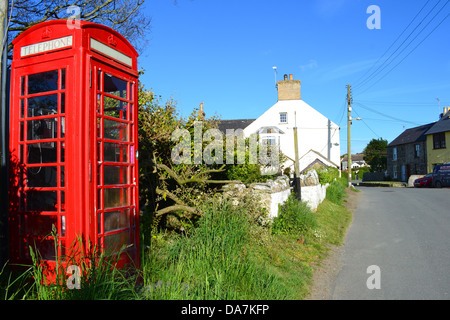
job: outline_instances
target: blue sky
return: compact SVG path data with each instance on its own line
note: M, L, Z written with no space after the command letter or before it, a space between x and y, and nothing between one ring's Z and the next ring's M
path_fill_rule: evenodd
M138 60L139 68L146 69L141 81L164 100L175 99L181 114L187 116L203 101L207 116L217 115L222 119L237 119L256 118L278 101L273 66L277 66L277 80L282 80L284 74L292 74L302 81L302 99L341 127L341 154L347 153L347 129L345 112L346 84L353 85L353 117L361 117L364 121L352 121L352 153L361 152L371 139L382 137L390 142L405 129L438 120L439 107L450 106L450 18L443 20L450 12L450 3L446 0L394 0L218 0L148 0L144 10L152 19L152 32L147 36L148 45ZM368 29L367 21L371 15L366 9L371 5L377 5L381 10L381 29ZM368 82L355 86L368 77ZM416 19L405 29L416 15ZM441 26L431 32L442 21Z

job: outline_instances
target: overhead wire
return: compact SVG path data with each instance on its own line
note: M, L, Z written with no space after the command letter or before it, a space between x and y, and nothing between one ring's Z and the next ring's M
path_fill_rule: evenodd
M369 107L359 102L355 102L353 103L365 109L374 113L376 113L387 118L398 121L402 123L406 123L416 125L422 125L415 122L410 121L394 117L390 115L385 114L379 111Z
M372 66L372 67L365 72L360 78L355 81L355 85L354 86L356 87L361 84L363 83L359 81L364 78L378 63L388 52L401 37L412 24L420 14L423 11L430 1L431 0L428 0L425 4L415 16L408 25L401 33L392 43L386 50L378 59ZM368 76L369 77L378 70L379 69L376 70ZM393 55L391 53L391 55L386 61Z
M365 122L363 118L361 118L361 117L355 109L356 108L351 109L354 111L363 123L367 126L369 130L373 132L379 139L381 137Z
M394 59L387 63L392 57L405 43L425 20L434 10L441 1L439 0L427 14L413 30L408 36L396 49L378 68L362 81L360 81L353 87L357 89L361 88L381 73L377 72L385 69L397 59L417 38L430 24L442 11L448 4L450 0L447 0L446 2L431 19L408 44L408 45L401 50L400 53L395 56ZM359 94L365 92L371 88L385 77L391 72L399 65L427 39L448 17L450 14L448 14L419 44L415 47L398 63L379 79L367 89L362 92L357 93ZM414 18L408 26L402 33L403 34L406 30L421 12L422 12L426 5L425 5ZM393 47L391 45L389 48ZM384 52L383 56L386 54Z
M361 94L366 92L378 83L383 79L397 67L408 57L430 36L450 15L450 13L448 14L447 14L435 28L415 47L399 62L385 74L369 87L364 90L364 91L358 93ZM448 3L450 0L446 2Z

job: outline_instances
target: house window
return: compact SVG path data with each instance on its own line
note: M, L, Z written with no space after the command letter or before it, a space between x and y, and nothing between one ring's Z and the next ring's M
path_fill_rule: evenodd
M280 123L285 123L289 122L287 120L287 113L285 112L281 112L280 115Z
M393 168L393 178L396 179L397 179L397 165L394 165Z
M420 146L421 145L417 144L415 146L415 158L419 158L420 156Z
M397 149L395 146L393 149L393 156L392 160L395 161L397 160Z
M433 134L433 149L441 149L446 148L445 133L446 132L443 132L439 133Z

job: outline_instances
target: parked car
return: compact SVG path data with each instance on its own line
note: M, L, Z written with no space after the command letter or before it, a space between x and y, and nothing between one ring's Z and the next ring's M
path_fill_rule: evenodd
M423 177L419 178L414 181L414 187L431 187L432 185L433 175L431 172Z
M446 187L450 187L450 163L446 163L441 165L436 165L433 170L433 180L432 185L437 188Z

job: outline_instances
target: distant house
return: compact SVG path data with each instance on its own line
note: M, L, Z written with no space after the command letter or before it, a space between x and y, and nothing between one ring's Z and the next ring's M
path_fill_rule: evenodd
M426 132L435 124L433 123L428 124L408 129L402 133L390 143L387 145L387 171L392 180L408 181L409 175L424 175L428 173L427 164L427 143Z
M301 82L285 75L284 80L277 82L278 94L278 102L268 109L257 119L223 120L219 123L219 129L226 134L226 129L243 129L245 138L255 134L259 135L260 142L266 142L271 145L278 145L282 153L290 159L285 163L283 167L293 167L295 157L294 138L294 127L297 125L300 172L305 171L313 167L328 166L340 168L340 143L339 126L313 108L301 99Z
M352 164L352 169L357 169L363 167L369 167L369 166L364 159L364 154L356 154L351 156ZM341 169L343 170L347 170L348 168L348 155L344 155L341 160Z
M432 172L434 165L441 164L450 162L450 107L446 107L439 121L433 124L433 126L425 133L427 146L426 150L427 158L427 171Z

